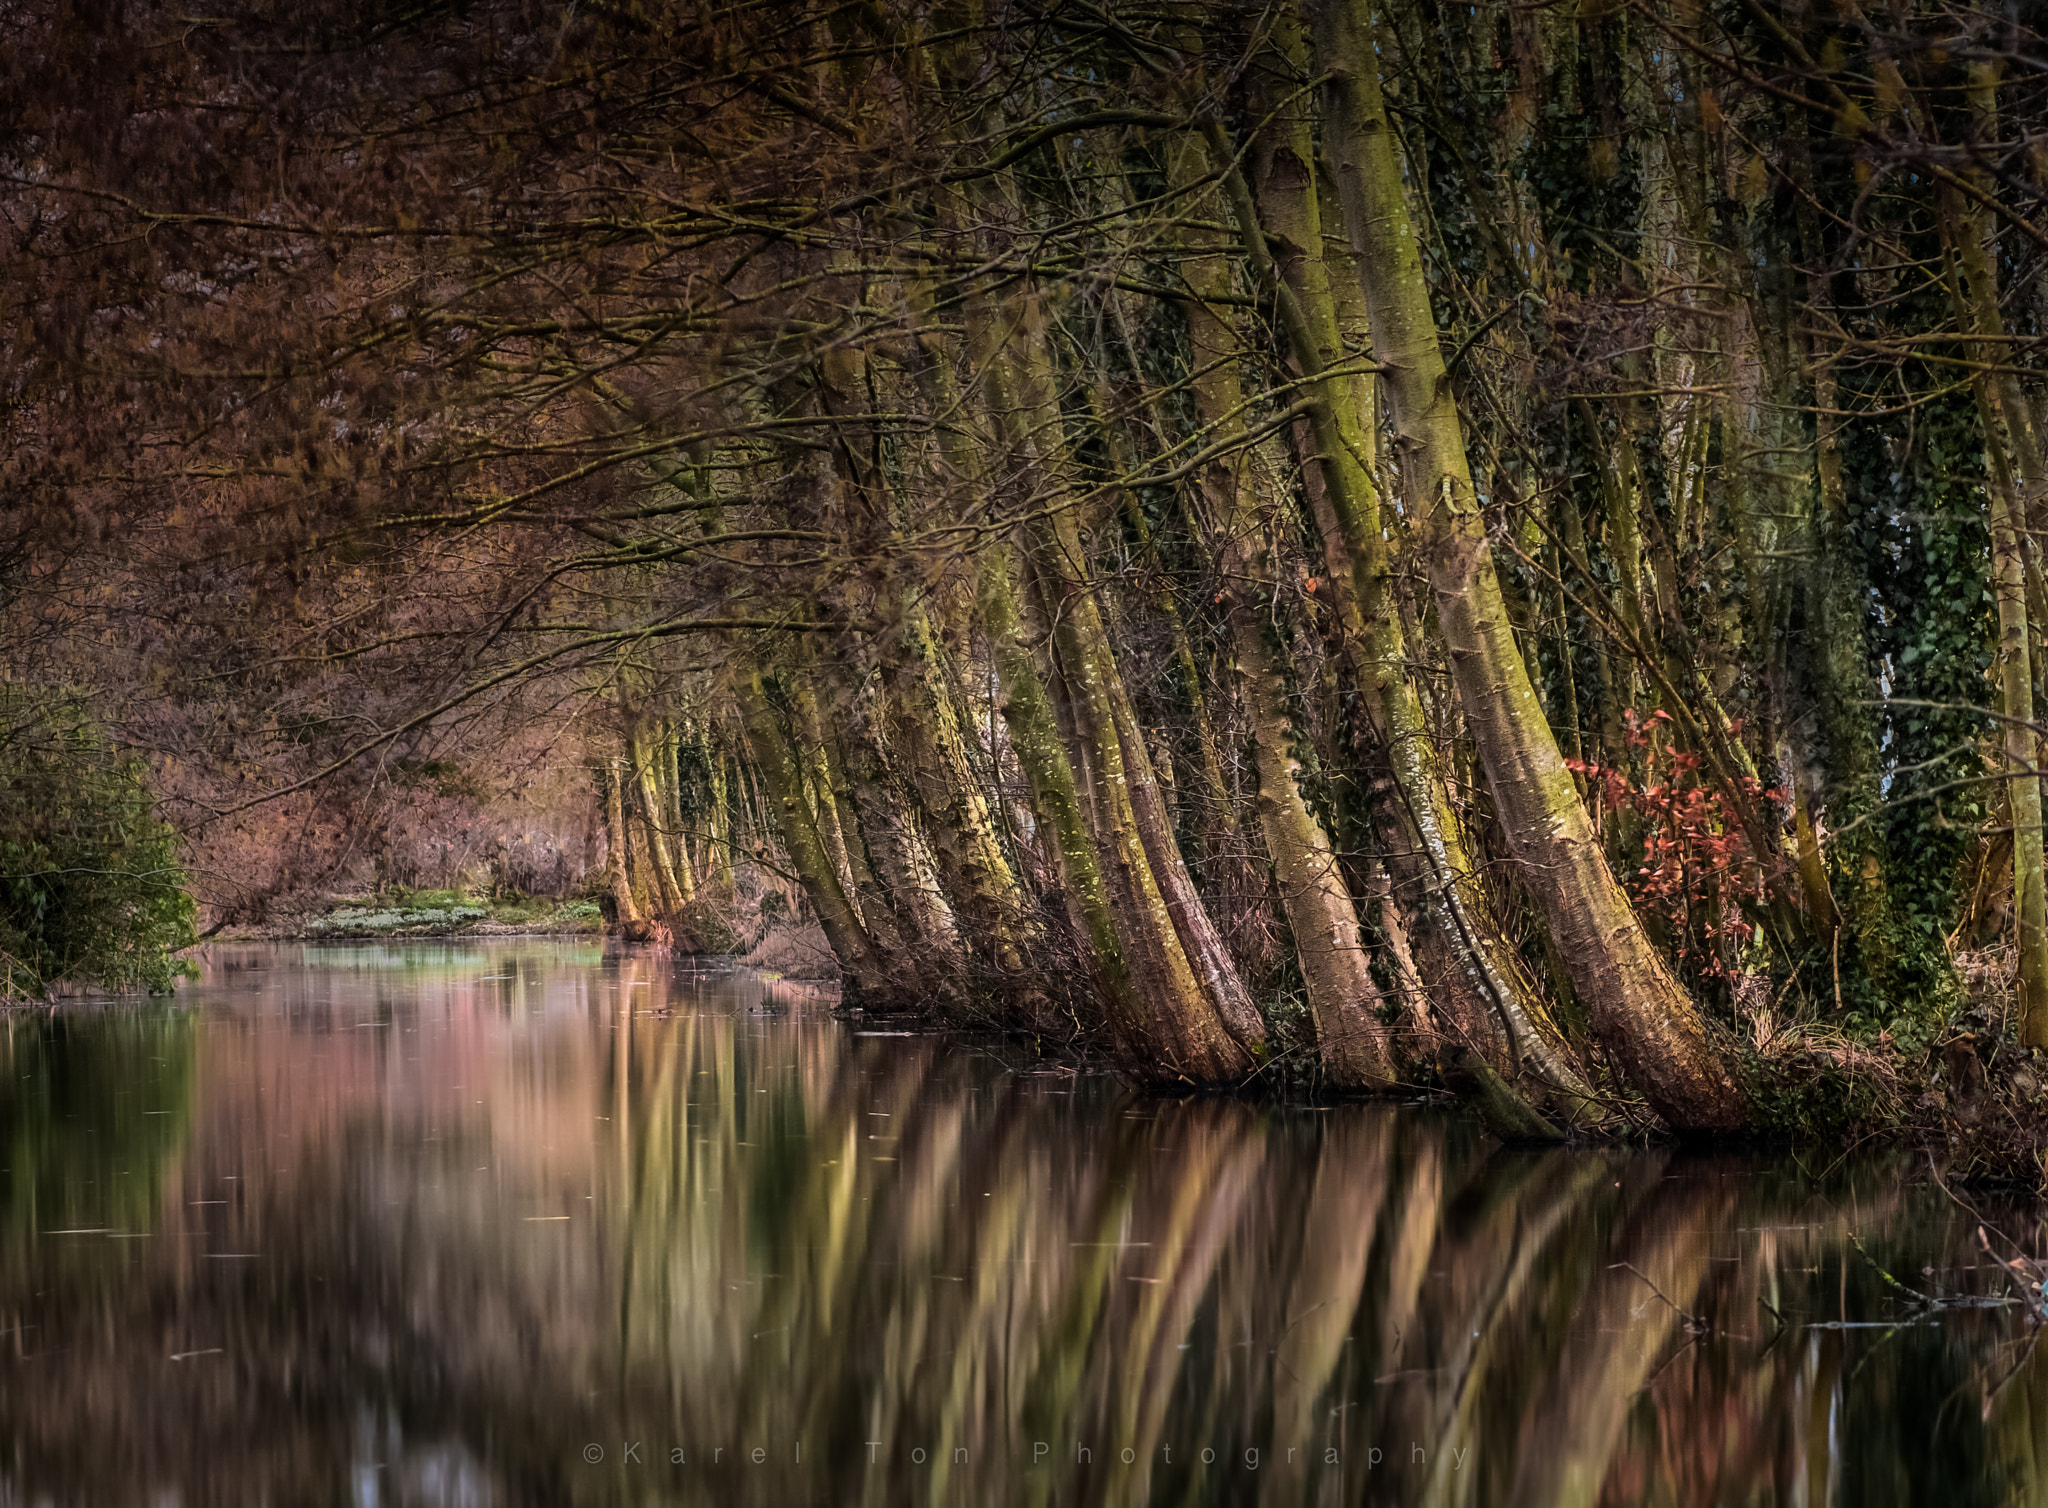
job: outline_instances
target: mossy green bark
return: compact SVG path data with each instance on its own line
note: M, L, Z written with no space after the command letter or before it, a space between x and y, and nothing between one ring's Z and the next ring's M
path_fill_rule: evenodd
M1514 962L1469 852L1461 821L1438 770L1422 707L1408 678L1406 632L1389 587L1391 563L1374 464L1378 446L1371 360L1348 349L1330 269L1309 120L1302 101L1275 100L1258 149L1258 200L1234 168L1222 175L1252 263L1275 294L1290 352L1307 382L1317 475L1332 527L1322 527L1331 588L1356 676L1375 710L1372 725L1394 786L1375 814L1390 862L1428 921L1420 941L1440 1007L1469 1047L1496 1056L1501 1067L1531 1067L1539 1087L1557 1092L1577 1112L1589 1103L1585 1083ZM1307 42L1290 18L1277 23L1274 41L1291 76L1307 69ZM1211 154L1224 146L1212 128Z
M1315 8L1319 62L1325 73L1326 129L1393 415L1399 457L1411 505L1421 513L1420 544L1461 704L1499 812L1503 833L1542 909L1597 1034L1661 1115L1679 1130L1732 1130L1747 1122L1747 1101L1707 1035L1702 1016L1654 950L1611 871L1537 699L1507 617L1464 448L1463 428L1437 334L1392 130L1381 96L1376 49L1361 12L1339 0L1322 0Z
M741 666L732 673L732 688L763 788L798 879L803 886L843 972L849 1004L863 999L899 1005L889 974L843 887L838 866L820 833L818 821L806 792L801 758L768 696L759 668Z
M2048 897L2044 897L2044 851L2038 733L2034 724L2033 637L2030 631L2026 565L2025 498L2048 495L2048 461L2031 406L2010 357L1994 259L1996 228L1983 210L1965 213L1953 192L1946 198L1944 224L1961 280L1957 298L1965 323L1981 341L1976 385L1991 462L1990 495L1994 585L1998 622L1998 662L2004 717L2000 736L2011 815L2021 1041L2029 1047L2048 1046ZM1970 65L1971 101L1986 129L1995 128L1996 64L1981 62Z
M1257 811L1304 984L1324 1074L1343 1088L1382 1085L1396 1079L1398 1067L1389 1032L1380 1018L1382 995L1372 976L1355 906L1337 861L1334 845L1304 799L1283 665L1265 637L1275 590L1268 541L1277 525L1268 501L1276 482L1245 436L1243 387L1237 369L1241 338L1227 301L1231 274L1222 238L1192 230L1181 270L1194 296L1186 303L1195 412L1214 445L1236 442L1239 447L1203 465L1196 481L1205 505L1191 520L1198 530L1206 518L1230 593L1229 623L1258 778ZM1208 176L1212 166L1199 139L1176 142L1170 175L1176 187L1188 192ZM1222 205L1210 195L1193 199L1199 220L1222 220Z

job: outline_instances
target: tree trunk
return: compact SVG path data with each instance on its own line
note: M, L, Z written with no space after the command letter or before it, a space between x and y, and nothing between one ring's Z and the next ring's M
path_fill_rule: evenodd
M1439 771L1423 711L1406 673L1406 632L1389 586L1391 567L1373 461L1377 449L1370 372L1344 345L1342 318L1322 251L1325 235L1306 113L1279 103L1260 150L1261 200L1258 205L1234 168L1224 176L1252 263L1275 293L1294 363L1309 379L1317 481L1334 529L1319 520L1329 571L1331 597L1345 631L1344 655L1374 710L1371 727L1393 784L1374 810L1386 854L1424 914L1423 944L1445 1013L1471 1048L1504 1072L1530 1067L1539 1085L1559 1093L1573 1118L1590 1110L1587 1087L1513 959L1470 854L1462 823ZM1283 23L1275 31L1292 72L1307 67L1306 52L1296 28ZM1275 233L1268 247L1261 205Z
M1181 864L1142 740L1132 718L1109 633L1103 621L1073 503L1051 507L1024 529L1055 655L1082 789L1090 802L1091 826L1134 973L1187 1065L1208 1064L1212 1079L1241 1075L1264 1048L1264 1029ZM1013 301L1016 329L1006 361L1010 402L994 405L1014 426L1008 437L1040 480L1054 480L1065 457L1057 450L1062 429L1038 293L1028 290Z
M822 721L811 688L800 680L793 684L786 678L783 683L792 713L792 732L807 794L819 836L856 919L867 925L864 887L856 871L850 837L843 816L842 781L836 779Z
M709 836L711 875L716 884L729 893L733 887L732 857L735 829L728 759L723 743L714 746L710 763L710 788Z
M1238 836L1237 814L1224 773L1215 725L1204 689L1202 669L1174 593L1170 568L1158 555L1144 510L1134 490L1121 487L1124 523L1156 570L1158 586L1150 595L1149 605L1165 624L1172 639L1175 663L1184 683L1197 755L1199 830L1204 874L1212 898L1225 889L1248 892L1262 887L1262 878L1252 876ZM1126 426L1110 422L1099 383L1091 392L1092 415L1116 475L1135 475L1137 464ZM1157 394L1147 384L1146 405L1163 433L1167 425ZM1127 327L1124 332L1127 349L1136 350L1136 340ZM1122 323L1123 301L1119 297L1114 305Z
M1421 545L1460 701L1487 775L1509 846L1543 911L1593 1025L1630 1079L1669 1123L1682 1130L1734 1130L1746 1122L1746 1101L1711 1043L1698 1010L1656 954L1611 871L1537 701L1507 617L1464 449L1462 424L1439 343L1392 132L1381 98L1375 47L1361 13L1339 0L1316 0L1317 42L1326 82L1326 128L1396 426L1398 452L1411 506L1422 512Z
M846 692L846 709L841 721L841 758L861 841L905 944L914 951L919 975L953 1007L959 1006L963 963L957 919L938 881L932 856L915 822L880 726L873 684ZM872 918L878 905L864 908Z
M1133 790L1150 779L1128 756L1117 716L1118 672L1088 581L1057 568L1083 555L1070 513L1053 521L1041 535L1034 552L1043 617L1051 638L1072 736L1078 788L1087 801L1089 836L1097 853L1124 956L1146 1004L1150 1031L1171 1067L1192 1081L1210 1083L1243 1076L1254 1066L1249 1052L1230 1029L1207 987L1203 966L1217 961L1191 959L1183 945L1173 905L1150 861Z
M846 894L838 868L819 831L818 822L805 792L804 774L798 754L769 699L759 671L740 666L733 674L732 684L753 757L798 880L802 884L844 974L847 1004L865 999L894 1003L889 973Z
M1030 930L1023 899L967 757L964 734L945 675L937 662L938 646L923 608L914 602L906 609L901 651L883 671L889 740L921 804L930 848L950 901L970 926L976 946L992 969L1014 989L1023 983Z
M997 550L989 550L981 568L981 605L1003 692L1003 713L1014 751L1032 789L1034 809L1051 832L1066 901L1108 1013L1107 1024L1129 1067L1141 1078L1164 1083L1211 1082L1245 1075L1255 1065L1226 1033L1190 1033L1187 1012L1159 987L1158 936L1174 937L1163 907L1143 920L1132 945L1125 915L1129 885L1128 848L1101 846L1061 734L1053 699L1040 673L1006 561ZM1124 893L1112 888L1111 866L1121 866ZM1189 979L1179 998L1198 993Z
M683 820L683 783L681 765L681 739L674 722L665 719L659 726L657 744L660 781L663 797L661 810L663 825L673 838L674 872L682 902L687 905L695 899L697 884L696 864Z
M640 812L646 835L646 847L649 863L664 915L673 917L681 911L684 899L675 868L665 829L667 817L654 764L661 745L658 738L651 743L636 732L627 736L627 758L635 779L640 801Z
M1379 1017L1382 995L1371 976L1355 906L1339 868L1333 844L1303 798L1297 763L1288 752L1295 740L1280 660L1266 642L1266 623L1273 609L1274 581L1267 540L1275 527L1250 471L1259 463L1253 452L1241 447L1202 466L1198 481L1230 596L1229 619L1259 776L1258 813L1295 947L1325 1073L1342 1088L1386 1085L1396 1077L1395 1054ZM1220 247L1212 243L1181 264L1194 297L1187 302L1194 404L1212 444L1245 441L1238 333L1219 297L1229 291L1229 269ZM1183 188L1199 180L1209 168L1199 140L1176 142L1169 174ZM1201 219L1221 219L1221 206L1212 195L1195 201Z
M628 842L621 776L617 761L608 759L593 763L593 767L599 786L607 848L605 864L607 880L617 911L617 920L621 925L642 922L644 918L633 894L628 866Z
M2048 1048L2048 899L2044 899L2044 849L2037 735L2034 725L2032 648L2027 597L2026 536L2027 499L2048 495L2048 464L2027 398L2015 370L1999 304L1995 227L1987 211L1964 214L1953 189L1946 192L1944 226L1965 285L1957 290L1963 322L1979 339L1976 385L1990 459L1990 523L1999 636L1998 656L2003 702L2002 742L2009 781L2022 1043ZM1971 99L1987 135L1995 128L1996 64L1979 62L1970 64Z

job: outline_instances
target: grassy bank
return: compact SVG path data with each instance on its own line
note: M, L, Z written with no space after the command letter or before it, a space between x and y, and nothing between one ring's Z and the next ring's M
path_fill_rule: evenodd
M600 934L604 926L597 902L580 897L561 900L512 894L496 897L464 890L417 890L396 887L377 895L330 897L325 908L258 928L232 929L221 934L224 938L311 939L527 934Z

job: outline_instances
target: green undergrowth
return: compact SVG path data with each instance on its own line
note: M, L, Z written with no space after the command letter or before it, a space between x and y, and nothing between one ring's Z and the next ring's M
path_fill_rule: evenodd
M603 922L597 903L580 897L566 900L510 894L493 897L460 891L394 889L377 896L338 899L329 910L302 923L295 930L309 937L420 935L434 936L476 931L522 930L551 933L601 932Z
M177 954L193 940L194 909L180 864L178 835L159 815L143 761L117 748L80 697L56 691L0 683L0 1001L39 1001L54 991L168 993L187 971Z

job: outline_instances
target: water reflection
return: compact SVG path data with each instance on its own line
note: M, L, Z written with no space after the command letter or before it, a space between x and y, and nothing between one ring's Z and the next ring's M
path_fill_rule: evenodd
M1380 1106L1317 1111L1134 1099L1106 1080L1036 1072L1000 1048L850 1030L801 993L590 947L518 943L218 950L182 1008L9 1018L0 1042L0 1503L1240 1503L1620 1504L2014 1502L2038 1498L2048 1437L2048 1372L1971 1215L1882 1156L1807 1174L1792 1159L1643 1151L1512 1153L1433 1112ZM2039 1251L2030 1213L1989 1209L1992 1226ZM1908 1289L1986 1300L1919 1315Z

